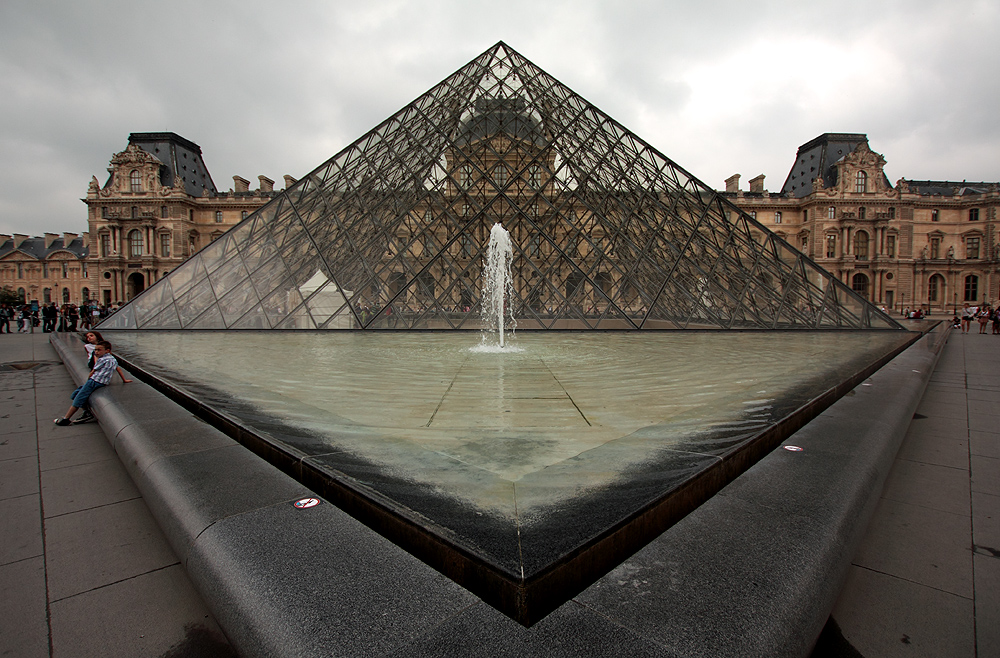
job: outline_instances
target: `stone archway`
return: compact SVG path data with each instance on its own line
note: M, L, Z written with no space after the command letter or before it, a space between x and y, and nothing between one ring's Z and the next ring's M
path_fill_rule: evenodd
M140 273L136 272L129 275L126 282L126 301L130 301L142 292L145 287L145 281L144 276Z

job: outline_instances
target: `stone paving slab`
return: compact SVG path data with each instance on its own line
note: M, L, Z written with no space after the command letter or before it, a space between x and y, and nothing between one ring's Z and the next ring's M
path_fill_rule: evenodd
M974 608L971 599L926 587L875 571L853 566L841 594L841 601L850 601L849 605L839 604L832 613L842 629L849 629L851 645L859 648L856 653L844 654L844 658L937 658L975 655Z
M55 601L177 563L177 559L170 549L141 498L51 518L46 521L46 540L54 546L46 551L50 600Z
M868 535L854 559L854 564L880 573L891 573L899 578L971 599L973 595L971 556L968 543L971 530L968 514L956 514L882 498L871 522L872 526L879 528L880 532Z
M49 518L139 498L140 494L125 471L117 460L111 459L55 469L42 472L41 477L42 487L45 493L45 517ZM81 487L80 482L88 482L89 486Z
M42 555L43 549L41 515L38 496L29 495L8 499L0 500L0 565L7 564Z
M207 609L188 584L182 568L177 564L140 575L52 603L53 635L53 657L64 656L75 658L105 658L108 646L115 648L118 655L140 657L184 656L188 655L223 658L236 656ZM170 617L183 625L184 636L180 639L174 627L156 623L156 618ZM193 643L197 643L198 651L184 652ZM95 620L93 610L101 610L102 614Z
M954 468L903 459L899 459L887 478L883 492L883 498L919 506L923 508L943 511L967 516L970 487L968 468Z
M0 621L0 655L21 658L49 658L49 630L47 622L46 593L44 558L40 555L29 559L0 565Z

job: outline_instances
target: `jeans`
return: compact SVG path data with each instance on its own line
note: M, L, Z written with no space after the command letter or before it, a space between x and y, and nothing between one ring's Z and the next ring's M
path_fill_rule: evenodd
M105 384L99 383L92 379L88 379L83 385L74 390L71 396L73 400L72 405L79 409L87 407L89 398L92 393L99 388L105 386Z

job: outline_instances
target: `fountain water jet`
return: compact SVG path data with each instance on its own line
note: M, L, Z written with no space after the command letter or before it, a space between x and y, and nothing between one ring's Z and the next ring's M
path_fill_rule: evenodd
M496 222L491 230L484 270L483 290L481 303L484 332L496 330L498 334L499 347L503 349L505 342L504 334L505 326L509 324L511 334L516 328L512 306L509 302L512 294L512 278L511 274L512 248L509 232L500 223Z

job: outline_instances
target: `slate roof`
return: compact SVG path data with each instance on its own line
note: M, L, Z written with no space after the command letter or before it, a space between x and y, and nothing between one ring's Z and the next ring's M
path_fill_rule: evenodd
M903 179L909 187L910 191L925 196L954 196L957 190L960 196L984 194L997 189L1000 183L994 182L940 181L923 180L919 181Z
M55 239L47 249L45 245L45 237L32 237L26 239L16 248L14 239L7 239L0 247L0 259L1 259L16 251L23 253L40 261L46 259L55 252L64 250L68 251L78 258L86 258L89 254L89 248L85 245L82 237L76 237L68 245L64 245L64 241L62 237Z
M130 133L128 143L136 145L163 163L160 174L161 185L173 187L175 176L180 175L185 185L185 191L192 196L201 197L203 189L208 189L210 195L215 195L217 190L203 158L200 146L172 132L157 132L153 133Z
M813 180L821 175L825 186L829 188L837 185L837 171L835 164L862 143L867 144L867 135L859 133L824 133L799 147L795 160L781 191L799 199L813 193Z

